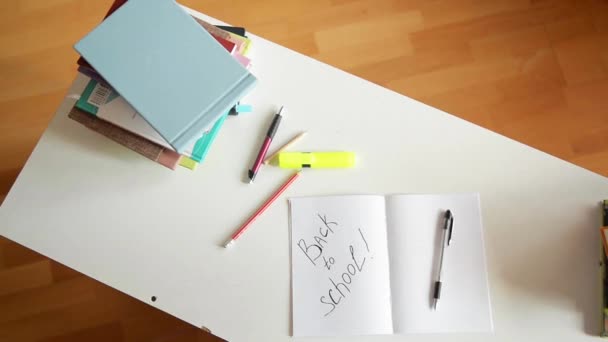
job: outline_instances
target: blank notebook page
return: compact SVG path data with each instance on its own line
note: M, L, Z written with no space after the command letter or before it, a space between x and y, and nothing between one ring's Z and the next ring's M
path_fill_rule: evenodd
M199 138L204 130L211 127L217 119L238 101L255 84L255 78L232 57L224 48L173 0L130 0L74 46L76 50L180 153L194 139Z
M386 196L389 250L392 296L393 322L395 333L491 332L493 328L483 242L481 218L479 199L478 194L456 194L452 195L402 195ZM441 246L441 234L445 211L450 209L454 216L452 242L445 252L441 295L436 312L431 309L432 298L431 291L437 272L438 257Z

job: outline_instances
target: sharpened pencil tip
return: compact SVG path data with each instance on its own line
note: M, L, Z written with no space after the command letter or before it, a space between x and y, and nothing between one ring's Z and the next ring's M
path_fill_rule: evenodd
M435 310L437 309L437 299L434 299L432 309Z

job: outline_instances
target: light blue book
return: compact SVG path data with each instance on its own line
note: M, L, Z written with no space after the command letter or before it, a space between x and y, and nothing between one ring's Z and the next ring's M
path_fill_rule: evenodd
M177 152L181 153L211 127L253 87L257 80L243 67L207 32L173 0L129 0L80 41L74 47L111 85Z

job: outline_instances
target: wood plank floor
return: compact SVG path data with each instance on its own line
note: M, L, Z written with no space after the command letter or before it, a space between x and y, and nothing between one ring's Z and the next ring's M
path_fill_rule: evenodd
M230 23L245 26L249 31L519 141L603 175L608 175L608 0L262 0L253 2L244 0L189 0L182 3ZM216 338L14 243L0 237L0 341L212 341ZM0 158L0 201L5 196L63 97L76 72L75 62L77 55L70 46L101 20L111 0L14 0L0 2Z

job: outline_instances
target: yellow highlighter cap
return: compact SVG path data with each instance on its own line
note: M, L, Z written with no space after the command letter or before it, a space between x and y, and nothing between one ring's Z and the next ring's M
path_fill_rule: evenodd
M354 167L356 158L355 153L351 152L280 152L277 157L279 167L292 169L309 168L350 168Z

